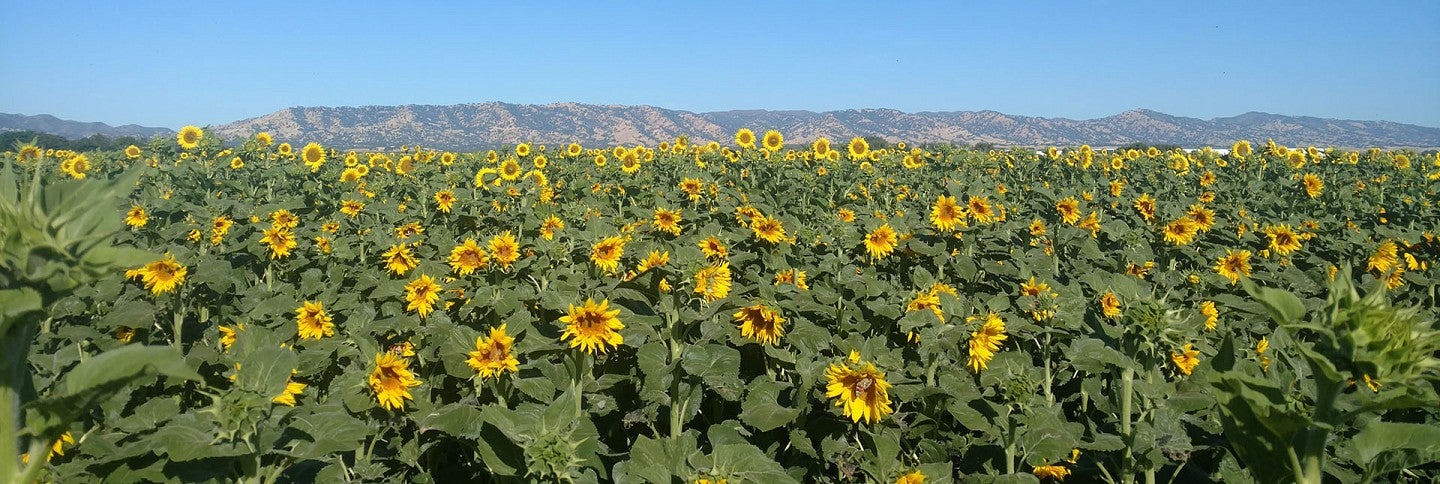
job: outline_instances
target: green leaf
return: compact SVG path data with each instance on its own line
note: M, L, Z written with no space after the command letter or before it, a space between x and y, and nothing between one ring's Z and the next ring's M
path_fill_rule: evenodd
M1440 429L1431 424L1384 422L1376 421L1365 426L1348 444L1355 455L1355 460L1364 467L1367 475L1373 478L1378 478L1393 472L1440 460Z
M695 436L687 433L675 438L654 439L643 436L639 436L631 448L629 460L616 465L616 481L628 478L643 482L670 483L676 479L687 480L695 473L686 462L697 452L697 444Z
M1301 300L1291 292L1272 288L1262 288L1257 286L1247 278L1243 285L1246 292L1266 306L1273 320L1280 324L1291 324L1300 322L1304 316L1306 311Z
M748 386L749 390L742 407L740 418L743 422L763 432L779 428L793 421L800 413L799 409L782 406L777 402L782 385L763 376L755 379Z

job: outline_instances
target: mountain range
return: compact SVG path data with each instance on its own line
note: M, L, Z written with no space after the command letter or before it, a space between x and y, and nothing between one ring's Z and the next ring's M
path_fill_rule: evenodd
M474 104L288 108L266 115L211 127L211 131L233 142L265 130L279 140L295 143L315 142L343 149L393 148L407 144L450 150L473 150L526 141L545 143L578 142L587 146L654 144L685 134L693 141L731 143L737 129L779 130L789 143L807 142L823 136L838 142L854 136L878 136L891 141L967 143L989 143L1000 146L1090 145L1101 148L1137 143L1225 147L1240 139L1263 140L1269 138L1288 146L1420 148L1440 147L1440 129L1385 121L1358 121L1249 112L1236 116L1204 120L1139 109L1097 119L1078 120L1010 115L993 111L927 112L908 113L890 109L857 109L827 112L746 110L698 113L647 106L598 105L567 103L539 105L489 102ZM70 136L96 132L113 136L171 134L169 129L68 122L49 116L0 115L0 131L26 129Z
M65 120L48 114L30 115L0 113L0 132L15 131L31 131L56 135L70 139L78 139L97 134L113 137L129 136L145 139L158 135L167 135L176 132L167 128L144 127L132 124L113 126L98 122L84 122Z

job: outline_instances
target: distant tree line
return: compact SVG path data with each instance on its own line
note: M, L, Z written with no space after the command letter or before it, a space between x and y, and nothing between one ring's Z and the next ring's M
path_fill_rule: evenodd
M13 150L22 145L32 143L42 148L81 152L92 151L109 151L122 150L131 145L144 146L149 141L131 136L111 137L101 134L96 134L82 138L73 140L56 135L26 130L24 131L7 131L0 134L0 150Z

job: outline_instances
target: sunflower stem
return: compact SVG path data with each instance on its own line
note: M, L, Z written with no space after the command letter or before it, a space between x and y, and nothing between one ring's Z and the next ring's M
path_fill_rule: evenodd
M1125 445L1125 451L1122 457L1122 465L1119 471L1123 482L1130 484L1134 482L1134 475L1133 438L1131 417L1132 409L1132 392L1134 376L1134 368L1126 367L1122 372L1121 406L1120 413L1121 432Z

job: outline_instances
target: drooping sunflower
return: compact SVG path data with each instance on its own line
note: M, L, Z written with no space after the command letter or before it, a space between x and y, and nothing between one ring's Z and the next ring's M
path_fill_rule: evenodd
M763 304L757 304L741 308L733 314L734 321L740 325L741 335L762 344L778 345L778 342L784 331L783 324L785 320L777 311Z
M700 249L707 258L714 259L724 259L728 257L728 251L725 245L715 236L710 236L698 243Z
M1114 319L1119 318L1122 314L1122 305L1118 297L1112 291L1107 291L1102 296L1100 300L1100 306L1102 311L1102 315L1107 318Z
M625 239L621 236L611 236L596 243L592 246L591 259L596 267L608 273L614 273L618 268L619 262L624 252Z
M203 136L203 131L198 127L191 125L187 125L180 130L177 136L178 143L182 148L187 150L197 148Z
M886 223L867 234L863 242L866 250L873 259L882 259L889 255L895 250L898 240L898 236L888 223Z
M514 339L506 333L506 325L491 328L488 337L482 336L477 338L476 345L476 350L468 353L467 365L475 371L480 378L499 377L506 373L518 373L518 361L512 352Z
M781 150L784 145L783 136L778 130L768 130L764 135L762 139L762 146L767 150L773 153Z
M557 232L564 229L565 225L563 221L556 216L551 215L542 222L540 229L541 236L546 240L553 240Z
M755 135L753 131L747 128L741 128L736 133L734 138L737 145L741 148L746 148L751 149L755 148Z
M1071 474L1071 470L1062 465L1042 465L1032 468L1032 474L1038 479L1052 479L1058 481L1062 481Z
M428 316L433 311L443 289L428 275L422 275L405 286L405 299L407 303L407 310L417 312L422 319Z
M996 215L992 206L986 196L970 196L967 202L967 213L978 222L984 224L988 224L995 220Z
M1079 228L1087 230L1091 233L1092 238L1098 237L1098 233L1102 230L1102 228L1097 211L1091 211L1087 217L1081 221L1078 225Z
M297 244L293 233L289 229L281 228L263 229L262 243L266 244L269 248L271 253L271 259L279 259L287 257Z
M488 243L488 247L493 258L497 262L501 264L503 268L508 269L510 265L520 258L519 246L514 236L507 230L501 234L493 237Z
M409 271L414 269L419 265L419 261L413 254L410 249L410 244L394 244L387 251L382 254L386 269L393 274L397 276L403 276Z
M462 244L453 248L447 260L453 271L463 276L473 274L476 270L486 268L489 263L489 257L473 238L467 238Z
M769 243L774 244L780 243L786 239L785 230L781 221L776 218L767 216L762 216L751 221L751 228L757 238Z
M695 289L693 293L701 295L706 302L712 302L727 297L732 284L731 273L728 261L720 264L708 266L699 270L694 278Z
M1056 206L1056 210L1061 216L1063 222L1067 224L1073 225L1077 224L1081 217L1079 207L1079 202L1073 197L1068 197L1057 202Z
M1300 236L1287 224L1268 226L1264 231L1269 239L1269 249L1279 255L1286 255L1296 251L1301 248Z
M371 389L375 392L379 405L387 410L404 409L404 399L414 399L409 389L422 384L408 368L408 361L400 356L388 351L384 351L376 355L375 365L368 379Z
M678 236L681 231L681 210L677 209L672 211L661 208L657 208L654 213L653 227L657 230L671 234L673 236Z
M943 232L953 232L958 226L963 226L965 214L957 204L955 197L951 196L940 195L932 206L931 213L929 218L934 228Z
M238 333L244 329L244 324L236 324L234 328L222 325L216 327L221 334L220 343L223 350L228 350L236 341L238 337Z
M1199 357L1200 351L1193 349L1193 344L1186 343L1179 353L1173 353L1171 356L1172 361L1183 375L1190 376L1195 368L1199 365L1200 361Z
M1368 258L1367 265L1367 270L1374 270L1381 274L1389 273L1392 268L1397 266L1399 261L1398 249L1396 243L1392 240L1386 240L1381 243L1374 253Z
M297 335L302 339L318 339L334 335L335 329L332 317L323 309L323 302L306 300L296 311Z
M310 169L312 173L317 172L327 159L327 154L325 148L318 143L310 142L302 150L301 155L301 159L306 166Z
M1215 302L1206 300L1201 303L1199 311L1204 318L1204 326L1207 331L1212 331L1216 329L1218 321L1218 310Z
M625 327L618 317L619 309L608 309L608 299L597 304L590 298L581 306L569 305L568 314L559 319L567 325L560 337L561 342L569 340L571 349L578 347L588 354L604 353L623 344L623 337L617 332Z
M646 271L664 266L670 262L670 254L666 251L662 251L654 250L649 253L646 258L639 263L636 268L636 272L642 273Z
M272 403L293 407L297 404L296 397L300 395L308 385L293 381L293 379L287 379L286 387L281 394L272 399Z
M835 405L841 407L845 416L858 423L863 421L868 424L873 424L893 412L892 403L887 391L891 386L885 378L885 373L880 371L870 361L863 364L831 364L826 370L827 385L826 390L826 397L836 399Z
M983 322L980 328L971 333L971 337L968 343L968 354L967 365L976 373L988 368L988 363L999 349L1001 343L1007 339L1005 323L998 314L991 312L983 317ZM981 316L970 316L969 320L980 320Z
M1228 249L1226 255L1217 259L1214 269L1217 273L1229 279L1232 285L1236 284L1241 277L1249 277L1251 273L1251 267L1249 260L1252 254L1247 250L1241 250L1237 251Z
M449 214L453 206L457 199L453 191L448 189L439 191L434 194L434 198L436 202L438 211Z
M138 205L134 205L127 213L125 218L125 222L128 226L137 228L145 226L148 222L148 216L145 211L144 208Z

